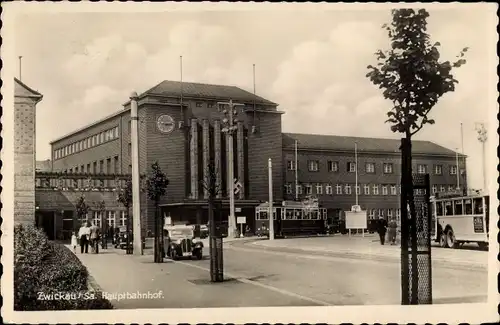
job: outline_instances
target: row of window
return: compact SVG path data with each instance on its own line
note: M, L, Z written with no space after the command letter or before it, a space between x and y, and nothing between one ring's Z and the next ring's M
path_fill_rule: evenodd
M387 195L401 195L401 185L382 185L372 184L374 185L366 184L357 186L349 184L336 184L335 189L335 193L338 195L351 195L354 188L356 188L358 195L364 194L365 195L380 195L378 194ZM334 187L329 184L323 184L319 183L314 186L311 184L297 185L297 194L314 195L312 194L321 195L325 194L328 195L334 195ZM432 195L438 192L452 191L456 190L456 186L452 185L432 185ZM284 185L286 194L293 194L293 186L290 182ZM315 192L313 194L313 188L315 188ZM416 194L420 194L419 189ZM363 189L363 192L360 190Z
M438 216L469 215L475 215L483 213L483 198L476 198L470 199L456 199L448 201L440 202L436 202L436 215Z
M113 164L113 171L112 168L112 159L108 158L105 160L100 160L98 166L98 161L94 161L93 164L89 163L85 165L78 166L64 170L62 171L65 173L94 173L111 174L115 174L119 172L119 157L114 155ZM106 166L105 164L106 161Z
M99 211L92 211L87 214L86 218L80 220L82 223L88 220L98 227L102 226L101 220L103 222L107 220L108 226L111 227L121 227L126 226L126 216L125 211L105 211L103 216ZM101 216L102 215L102 219Z
M307 160L307 167L308 171L313 172L319 172L320 160ZM330 172L338 172L340 169L339 164L340 166L340 161L327 161L327 170ZM366 162L365 165L365 172L371 174L376 174L376 163L372 162ZM392 174L394 171L394 163L383 163L383 174ZM417 164L416 170L418 174L427 174L428 170L427 165L423 164ZM433 165L433 171L434 175L443 175L443 165ZM356 162L347 162L347 172L354 173L356 172ZM296 170L295 161L293 160L287 160L287 170ZM457 175L457 165L449 165L449 171L450 175Z
M60 159L72 154L74 154L93 147L97 146L101 144L119 138L119 130L118 126L113 128L99 133L91 136L85 139L75 142L64 147L59 149L54 150L54 159Z

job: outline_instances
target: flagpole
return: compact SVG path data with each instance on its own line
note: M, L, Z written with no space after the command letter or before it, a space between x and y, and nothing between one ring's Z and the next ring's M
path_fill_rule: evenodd
M297 202L298 200L298 142L299 141L295 140L295 198Z
M255 64L253 64L253 91L254 95L253 102L253 123L255 126L256 112L256 103L255 99L256 95L256 88L255 71Z
M180 89L181 87L180 94L180 100L181 112L181 116L183 116L183 80L183 67L182 56L180 56Z

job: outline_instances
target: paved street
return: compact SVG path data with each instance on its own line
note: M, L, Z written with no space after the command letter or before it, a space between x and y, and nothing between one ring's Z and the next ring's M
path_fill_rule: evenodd
M400 304L400 266L396 259L367 259L354 256L327 253L314 254L281 245L300 246L308 240L316 244L328 240L346 244L346 238L334 237L278 240L271 243L276 247L270 247L267 240L255 241L242 240L225 243L224 260L226 278L232 280L212 285L209 281L209 260L207 255L203 260L185 260L174 262L166 259L164 264L153 264L151 255L137 257L125 255L122 250L109 249L98 255L78 255L96 281L108 293L156 292L162 291L163 296L155 299L135 299L111 300L117 308L166 308L286 306ZM450 265L435 263L433 269L433 292L435 304L448 303L485 302L487 298L487 269L482 267L468 268L451 261ZM149 248L145 254L152 254ZM206 246L205 255L209 252ZM365 238L366 243L371 239Z

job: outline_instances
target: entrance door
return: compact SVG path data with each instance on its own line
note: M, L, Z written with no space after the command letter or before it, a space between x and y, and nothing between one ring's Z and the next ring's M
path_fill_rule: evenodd
M37 212L36 222L36 226L44 231L47 236L49 240L55 240L55 213L51 211L40 211L42 212Z

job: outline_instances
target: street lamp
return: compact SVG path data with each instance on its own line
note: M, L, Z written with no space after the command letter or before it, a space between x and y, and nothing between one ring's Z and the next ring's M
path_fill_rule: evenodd
M234 237L235 230L234 223L235 225L234 188L234 171L233 134L237 131L237 127L236 123L238 122L236 118L237 113L236 106L244 106L244 104L234 103L231 98L228 102L218 102L218 105L223 106L221 105L228 106L228 108L222 110L225 116L222 120L222 132L227 134L228 138L229 151L228 154L228 179L227 184L229 185L229 189L230 211L228 223L228 237Z
M484 125L484 123L476 123L476 130L478 133L478 139L482 144L482 153L483 173L483 190L487 190L486 171L486 167L485 148L485 144L487 140L487 131Z

